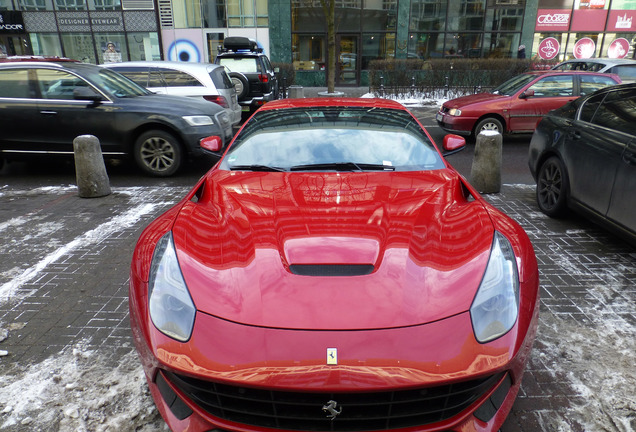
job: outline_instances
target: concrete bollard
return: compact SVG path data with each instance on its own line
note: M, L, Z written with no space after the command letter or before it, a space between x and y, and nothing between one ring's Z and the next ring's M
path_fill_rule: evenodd
M481 193L499 193L501 189L502 177L501 178L502 155L502 135L494 131L482 131L477 137L475 146L475 150L471 170L470 184Z
M293 85L289 87L288 88L288 92L289 98L304 98L304 88L301 86Z
M85 198L92 198L105 196L111 194L111 190L99 141L94 135L82 135L75 138L73 142L75 161L76 178L80 197Z

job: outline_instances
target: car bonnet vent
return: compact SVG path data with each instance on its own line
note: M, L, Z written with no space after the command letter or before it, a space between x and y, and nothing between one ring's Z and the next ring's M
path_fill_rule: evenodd
M368 264L295 264L290 266L290 270L293 274L305 276L358 276L367 275L373 272L375 266Z

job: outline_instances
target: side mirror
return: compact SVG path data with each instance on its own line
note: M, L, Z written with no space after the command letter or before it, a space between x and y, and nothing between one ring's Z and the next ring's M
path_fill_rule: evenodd
M73 98L76 100L92 101L95 106L99 105L100 102L103 101L103 97L92 88L87 86L76 86L73 91Z
M444 137L443 141L443 145L444 155L445 156L456 153L464 149L466 145L466 139L458 135L453 134L449 134Z
M520 95L520 98L524 99L528 98L533 97L535 93L533 89L528 89Z
M200 142L200 147L203 149L213 153L217 153L221 151L223 147L223 142L220 136L208 136L210 137L203 138Z

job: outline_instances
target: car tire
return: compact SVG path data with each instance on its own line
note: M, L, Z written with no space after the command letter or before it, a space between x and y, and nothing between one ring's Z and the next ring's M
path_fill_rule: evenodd
M504 128L502 122L496 118L492 117L489 117L482 120L476 125L474 133L476 138L481 131L495 131L501 134L505 133L504 132Z
M244 99L248 95L249 89L249 83L247 78L244 74L237 72L230 72L229 75L236 88L238 101Z
M537 179L536 197L538 206L543 213L551 217L562 217L568 212L567 199L569 192L569 182L565 168L561 160L557 156L552 156L545 161L540 167L538 172Z
M134 146L134 159L138 166L147 174L157 177L166 177L175 174L181 166L183 157L183 152L181 146L178 141L172 134L159 130L151 130L140 135L137 139Z

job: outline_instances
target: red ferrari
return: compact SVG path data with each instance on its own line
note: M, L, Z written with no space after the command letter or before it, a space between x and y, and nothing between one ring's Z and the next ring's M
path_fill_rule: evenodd
M222 158L177 205L149 225L139 239L132 262L130 285L130 316L133 335L155 403L171 430L256 432L305 431L498 431L514 403L536 332L538 315L538 269L532 245L520 225L487 203L445 160L442 154L460 150L466 143L462 137L447 135L441 152L421 125L401 104L381 99L324 99L281 100L264 105L241 129Z

